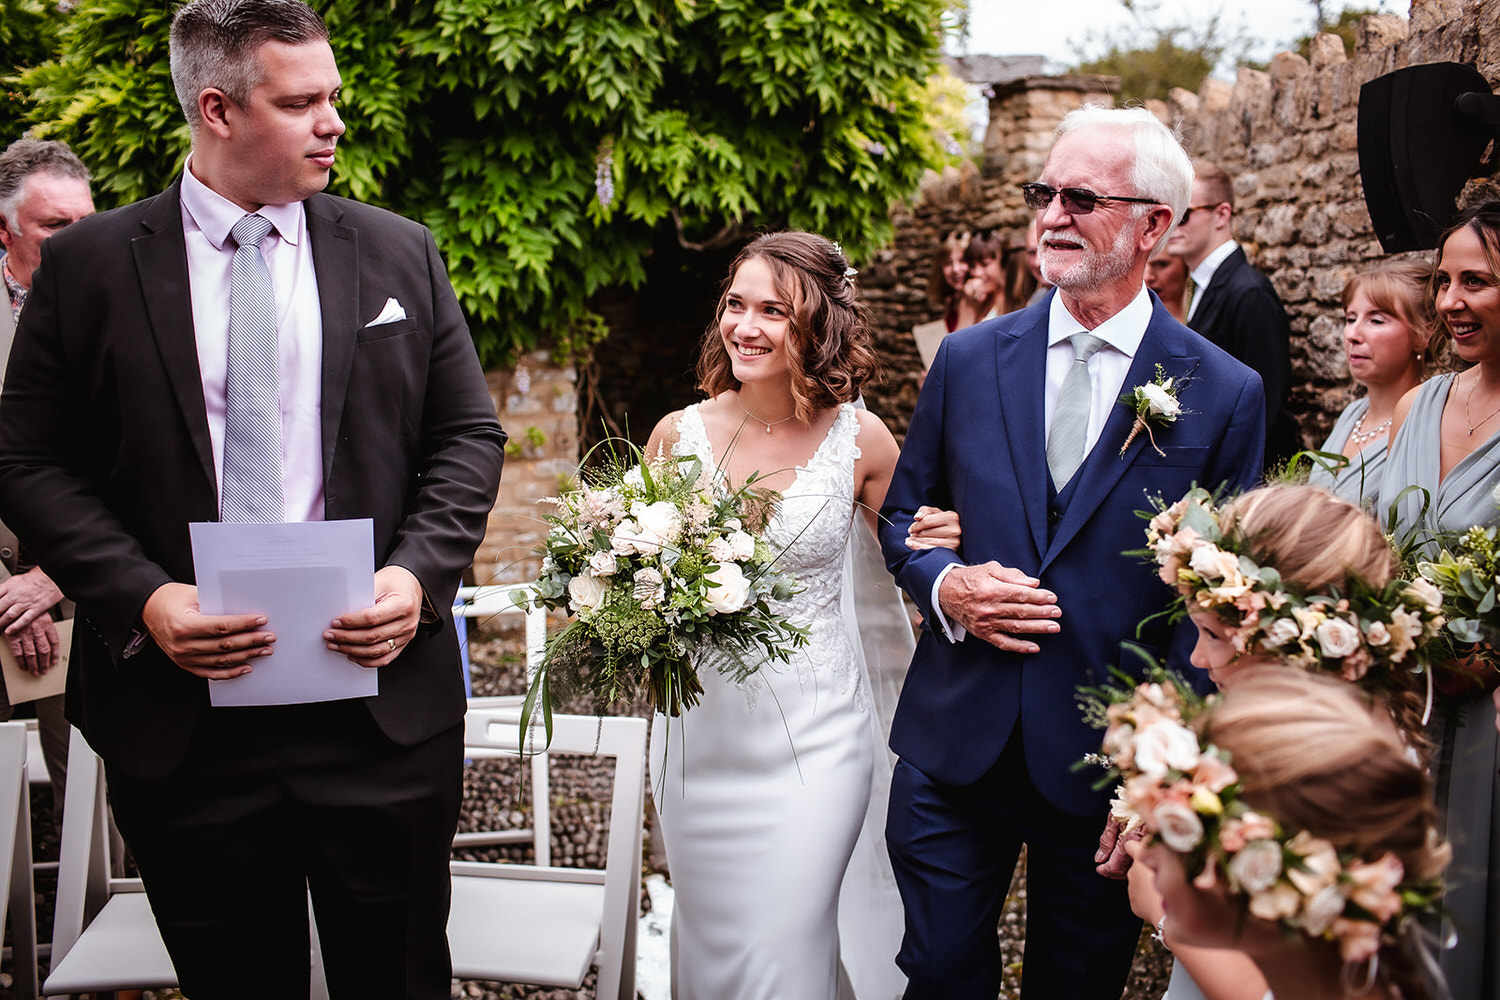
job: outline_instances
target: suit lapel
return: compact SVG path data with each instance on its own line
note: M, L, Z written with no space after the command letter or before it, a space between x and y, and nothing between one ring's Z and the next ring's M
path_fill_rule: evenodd
M182 216L179 180L155 199L141 220L145 233L132 239L131 247L151 329L179 407L207 482L217 487L217 475L208 425L192 313L188 266Z
M1073 496L1045 551L1044 568L1072 539L1091 518L1125 473L1151 445L1146 432L1139 434L1122 455L1121 451L1135 421L1135 413L1123 403L1115 402L1099 437L1077 473L1079 479ZM1160 363L1166 375L1180 377L1188 374L1197 364L1198 357L1190 353L1180 329L1153 295L1153 315L1122 386L1122 395L1156 377L1156 366Z
M1216 329L1218 322L1218 315L1224 301L1225 289L1238 269L1248 263L1242 248L1237 247L1220 264L1215 270L1207 286L1202 292L1202 299L1189 324L1192 329L1200 331Z
M1031 323L1017 323L998 335L996 343L997 389L1003 428L1000 439L1009 451L1009 456L996 456L996 461L1008 461L1016 476L1023 502L1023 511L1038 554L1047 550L1047 491L1044 416L1044 386L1046 375L1047 332L1050 303L1048 299L1027 311Z
M357 230L339 223L342 212L335 201L324 195L314 195L304 203L320 302L322 347L321 407L321 441L324 481L329 482L353 362L358 312L358 255Z

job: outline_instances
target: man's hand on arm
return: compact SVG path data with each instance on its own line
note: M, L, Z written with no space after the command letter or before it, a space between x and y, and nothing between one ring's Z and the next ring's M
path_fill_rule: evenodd
M372 607L340 616L331 623L332 627L323 634L328 648L344 655L359 666L380 667L393 661L414 636L419 623L422 604L422 588L416 577L404 567L391 565L376 571L374 578L375 603Z
M1127 847L1144 836L1144 828L1139 826L1128 833L1124 832L1122 827L1118 821L1111 817L1106 822L1095 856L1096 870L1100 875L1114 879L1125 879L1131 868L1133 856L1127 852Z
M226 679L250 672L255 658L271 654L276 635L264 630L266 616L257 614L212 616L200 613L196 586L179 583L166 583L154 591L142 610L142 621L156 643L175 664L196 676L208 679Z
M0 584L0 627L13 654L24 669L39 677L58 662L60 641L48 611L64 597L53 581L38 566L26 572L11 576Z
M1040 588L1040 582L1017 570L993 561L973 566L958 565L946 573L939 588L939 603L944 614L969 632L1004 651L1022 653L1038 653L1039 647L1024 636L1055 633L1061 628L1056 620L1061 614L1055 593Z

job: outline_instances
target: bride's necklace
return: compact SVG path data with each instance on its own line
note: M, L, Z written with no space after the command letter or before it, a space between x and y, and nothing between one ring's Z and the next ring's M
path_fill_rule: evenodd
M1477 373L1465 397L1464 414L1465 420L1468 427L1468 436L1472 436L1475 430L1486 423L1500 412L1500 406L1498 406L1476 424L1470 418L1470 404L1473 393L1479 382Z
M1389 416L1384 421L1367 431L1363 430L1365 419L1368 414L1368 409L1365 414L1361 415L1349 437L1350 443L1356 446L1360 446L1378 437L1387 431L1391 425L1392 420Z
M746 415L758 423L764 425L767 434L771 433L773 427L791 420L796 416L795 412L787 417L777 420L773 422L769 422L759 417L748 409L736 393L736 400Z

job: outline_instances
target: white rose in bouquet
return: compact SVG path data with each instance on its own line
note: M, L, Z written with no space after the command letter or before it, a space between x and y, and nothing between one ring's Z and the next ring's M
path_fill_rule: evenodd
M706 598L706 606L711 612L719 614L729 614L741 610L748 602L751 591L750 582L736 563L730 562L721 564L713 571L705 575L705 579L719 585L709 589Z
M1159 777L1165 775L1169 769L1191 771L1199 760L1200 748L1198 736L1192 731L1172 720L1163 719L1155 722L1141 730L1135 741L1135 767L1144 774Z
M635 543L638 550L647 555L656 554L662 547L672 545L677 541L682 525L682 517L676 506L669 501L659 501L648 505L637 502L630 510L640 528L640 539Z
M611 551L596 551L589 556L588 562L590 569L594 575L602 577L614 574L618 568L615 553Z
M1141 386L1141 391L1148 403L1150 413L1164 418L1169 421L1173 420L1181 414L1181 405L1167 387L1151 382Z
M576 613L585 610L595 610L602 604L606 591L606 586L601 580L591 574L586 573L575 576L569 581L568 588L571 608Z
M1181 853L1192 851L1202 839L1204 830L1201 820L1191 808L1178 802L1164 802L1156 808L1152 815L1151 820L1163 842L1169 849Z
M638 547L641 536L641 529L635 521L629 518L624 518L616 527L610 537L611 550L614 554L628 556L640 551Z
M742 530L736 529L729 535L728 540L732 549L732 557L739 562L752 558L755 550L755 541L753 536Z
M734 559L734 549L729 540L721 536L717 536L707 543L707 551L710 558L716 563L725 563Z

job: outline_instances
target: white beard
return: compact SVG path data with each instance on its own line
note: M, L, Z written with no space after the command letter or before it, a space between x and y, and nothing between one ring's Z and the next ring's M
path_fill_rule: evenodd
M1116 281L1127 275L1134 261L1134 220L1129 224L1121 227L1111 247L1107 250L1100 250L1092 246L1085 246L1081 253L1081 258L1070 267L1060 271L1048 264L1047 241L1053 234L1050 230L1044 233L1042 238L1040 259L1043 278L1060 289L1074 293L1095 291Z

